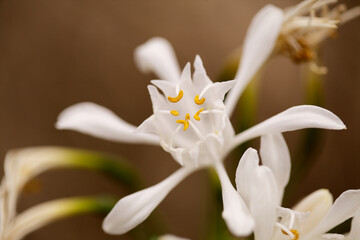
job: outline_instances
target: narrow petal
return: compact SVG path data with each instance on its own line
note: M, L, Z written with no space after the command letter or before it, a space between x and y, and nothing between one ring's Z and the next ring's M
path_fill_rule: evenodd
M148 134L136 132L136 127L124 121L111 111L99 105L88 102L82 102L69 107L62 112L59 116L56 125L56 129L63 129L74 130L100 138L112 141L131 143L142 143L155 145L159 145L159 141L158 137L152 134Z
M319 189L306 197L297 204L293 209L299 212L309 212L308 216L301 224L301 231L302 235L306 234L316 226L317 226L322 219L327 213L331 207L333 203L333 198L330 192L326 189Z
M135 61L140 71L147 73L152 72L156 74L160 78L164 80L174 81L178 81L180 77L180 71L176 56L174 51L170 43L166 39L158 37L154 37L156 38L152 38L145 43L141 45L136 48L134 53Z
M166 234L161 236L157 239L160 240L189 240L191 239L179 237L171 234Z
M232 185L222 163L218 162L220 163L216 163L215 167L221 183L224 209L222 215L230 231L236 236L246 236L250 235L254 227L254 221L244 201Z
M234 87L229 93L226 99L225 104L227 108L228 115L231 116L239 98L248 83L268 58L272 52L281 29L283 21L283 11L280 9L272 5L267 5L258 12L253 19L247 31L243 46L243 51L240 62L240 66L236 75L237 82Z
M359 240L360 238L360 207L356 212L356 213L352 221L351 226L351 230L349 236L349 240Z
M270 168L274 175L276 179L279 191L279 200L280 200L279 204L281 204L281 201L284 189L289 181L291 165L290 154L286 142L281 133L276 133L272 134L261 136L261 145L260 152L262 163L266 166Z
M104 220L102 227L105 232L111 234L123 234L134 228L145 220L151 213L163 200L172 189L181 181L192 172L196 169L192 168L185 168L183 167L161 182L153 186L127 196L118 201L118 202Z
M254 231L255 239L260 240L265 240L269 239L269 236L272 236L276 219L277 218L276 211L279 202L278 195L278 187L274 176L271 170L266 166L259 166L259 158L256 150L249 148L244 154L239 163L236 173L236 177L237 189L241 195L247 200L247 205L249 206L251 214L255 221L255 227Z
M194 65L194 71L193 76L194 88L197 89L202 89L206 87L207 85L212 84L212 82L207 75L206 71L203 65L203 63L199 55L198 54L195 58Z
M225 155L235 147L244 142L251 139L264 135L279 132L279 133L307 128L317 128L337 130L346 129L345 125L343 123L336 115L325 109L316 106L308 105L302 105L290 108L260 123L255 126L244 131L234 137L232 143L230 143L225 151Z
M341 223L354 216L356 212L360 207L360 190L348 190L340 195L336 200L331 208L318 225L308 234L303 239L312 239L312 238L325 233Z

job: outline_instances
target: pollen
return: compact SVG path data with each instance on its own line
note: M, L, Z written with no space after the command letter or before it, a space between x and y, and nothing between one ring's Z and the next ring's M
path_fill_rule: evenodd
M200 105L204 103L205 102L205 98L199 99L199 95L196 95L194 99L194 102L198 105Z
M184 125L183 131L184 129L184 131L189 127L189 123L188 120L177 120L176 123L179 123Z
M200 121L200 116L199 115L204 109L205 108L202 108L194 115L194 119L198 121Z
M179 112L175 110L171 110L170 113L175 116L178 116L179 114Z
M299 238L299 234L297 230L293 229L290 230L290 231L294 236L294 238L290 240L298 240ZM289 234L282 230L281 230L283 234L288 235L289 235Z
M173 103L175 103L181 100L183 96L183 92L184 91L180 90L177 96L173 98L173 97L168 96L168 100Z

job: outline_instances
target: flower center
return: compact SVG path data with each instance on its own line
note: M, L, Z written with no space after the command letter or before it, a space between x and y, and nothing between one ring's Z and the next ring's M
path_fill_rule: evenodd
M185 118L186 119L180 119L175 122L183 125L183 131L186 131L188 128L190 124L189 123L190 117L189 113L186 113ZM181 89L176 97L172 97L168 96L168 98L169 102L173 103L177 103L178 102L182 99L184 94L183 89L182 91ZM199 95L196 95L194 99L194 102L198 105L202 105L205 101L206 100L204 97L200 99ZM204 108L201 108L201 109L197 111L193 117L196 121L201 121L200 114L203 110L204 112ZM176 110L172 110L171 109L170 114L174 116L178 116L179 114L180 113Z

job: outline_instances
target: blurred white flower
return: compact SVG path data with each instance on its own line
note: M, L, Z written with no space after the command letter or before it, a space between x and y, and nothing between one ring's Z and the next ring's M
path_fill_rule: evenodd
M100 211L97 200L101 201L104 199L98 199L91 197L76 197L53 200L38 204L18 213L16 208L19 195L24 189L31 179L44 172L56 168L68 168L75 167L92 168L96 169L96 166L90 166L89 161L92 157L101 160L100 156L84 151L58 147L32 147L9 151L5 157L4 168L5 173L0 186L0 240L19 240L31 232L40 228L54 221L65 217L87 212Z
M158 240L188 240L190 239L179 237L174 235L168 234L164 235L163 235L158 238Z
M298 106L289 109L239 134L235 135L227 113L227 106L223 102L224 95L232 86L234 82L213 83L208 77L202 64L200 57L196 57L194 65L195 71L192 77L188 63L181 74L172 47L164 38L153 38L135 50L135 60L141 70L146 71L152 71L165 79L151 81L156 87L149 85L149 90L153 106L154 113L137 128L121 119L109 110L93 103L80 103L68 108L61 113L56 124L58 129L72 129L98 137L121 142L161 145L165 151L169 152L182 167L163 181L151 187L122 198L104 220L103 229L110 234L123 234L135 227L147 218L154 209L178 183L191 173L204 167L214 167L219 176L222 188L224 207L223 216L230 230L237 236L242 236L250 234L253 228L253 220L245 204L231 183L222 162L226 155L238 145L250 139L269 133L290 131L310 127L332 129L345 129L344 125L339 118L327 110L313 106ZM248 51L243 63L256 62L257 58ZM250 33L250 39L257 36ZM246 74L249 79L252 74ZM259 67L259 63L253 65ZM250 70L255 73L255 69Z
M244 199L255 221L254 232L256 240L296 240L345 239L343 235L326 233L331 229L348 219L355 216L352 223L352 228L348 239L359 239L359 232L360 190L349 190L340 195L333 204L333 197L327 190L321 189L311 194L304 199L292 209L281 208L282 194L289 178L290 170L290 156L285 142L281 134L273 134L262 137L261 142L261 153L262 165L259 165L259 158L256 150L250 148L244 154L239 163L236 175L236 181L238 192Z

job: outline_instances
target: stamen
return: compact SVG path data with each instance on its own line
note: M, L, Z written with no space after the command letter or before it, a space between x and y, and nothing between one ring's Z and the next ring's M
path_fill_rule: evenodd
M179 123L184 125L183 131L187 130L187 129L189 126L189 122L186 120L177 120L176 123Z
M175 110L171 110L170 113L175 116L178 116L179 114L179 112Z
M185 117L185 120L188 120L186 121L190 120L190 116L188 112Z
M293 229L290 230L290 232L294 235L290 237L294 237L290 240L298 240L299 238L299 234L297 230ZM283 230L281 230L283 234L288 235L290 235L288 233Z
M205 108L202 108L194 115L194 119L198 121L200 121L200 116L199 115L204 109Z
M200 105L204 103L205 102L205 98L199 99L199 95L196 95L194 99L194 102L198 105Z
M173 103L175 103L181 100L183 96L183 92L181 89L178 94L175 98L168 96L168 100Z
M295 237L295 236L290 230L280 223L276 222L278 223L275 223L275 226L279 228L280 228L281 232L286 235L291 237Z

